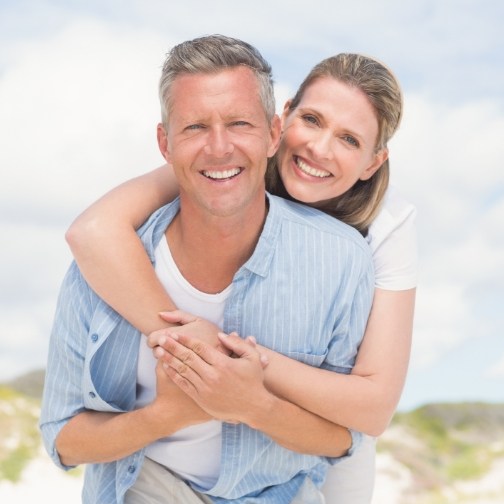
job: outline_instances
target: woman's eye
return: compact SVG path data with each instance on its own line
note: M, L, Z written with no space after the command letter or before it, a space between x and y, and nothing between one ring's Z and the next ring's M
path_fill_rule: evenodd
M302 116L303 121L304 121L310 124L318 124L318 121L316 117L312 115L308 114L306 114Z
M359 147L360 144L359 143L355 138L349 135L345 135L343 138L347 143L354 147Z

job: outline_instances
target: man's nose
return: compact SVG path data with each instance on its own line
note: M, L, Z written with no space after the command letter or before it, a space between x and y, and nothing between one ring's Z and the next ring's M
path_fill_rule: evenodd
M210 155L217 158L222 158L227 156L233 152L234 148L229 132L224 128L213 128L209 133L207 138L207 142L204 149L206 154Z

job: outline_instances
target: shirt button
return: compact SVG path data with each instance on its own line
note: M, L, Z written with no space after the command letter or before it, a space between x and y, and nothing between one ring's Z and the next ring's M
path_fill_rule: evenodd
M136 467L134 465L130 465L127 470L130 474L132 474L136 471Z
M92 334L91 336L91 340L94 342L98 342L97 341L99 337L98 334L94 333L96 334Z
M96 395L95 393L91 391L90 393L89 391L89 398L90 396L93 400L96 396Z

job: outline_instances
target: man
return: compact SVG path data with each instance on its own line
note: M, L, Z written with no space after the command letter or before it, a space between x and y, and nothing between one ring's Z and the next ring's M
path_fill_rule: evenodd
M264 180L267 158L274 154L280 137L279 119L275 114L270 67L251 45L219 35L182 43L171 51L164 65L160 86L163 122L158 128L158 141L163 157L173 165L180 187L180 199L155 213L139 233L176 305L210 320L227 331L258 335L264 345L317 365L341 363L333 344L337 337L356 352L371 304L373 285L369 248L351 229L320 213L265 194ZM57 464L66 467L88 462L83 494L85 503L214 502L320 502L317 488L323 480L329 457L347 454L352 442L349 432L270 393L264 385L259 355L251 346L232 340L238 359L211 352L211 348L190 338L171 341L180 388L174 386L137 332L89 289L74 263L66 277L60 297L51 342L41 422L46 447ZM197 398L187 387L202 364L224 364L227 374L209 385L212 391ZM307 335L313 333L314 319L322 329L306 345Z

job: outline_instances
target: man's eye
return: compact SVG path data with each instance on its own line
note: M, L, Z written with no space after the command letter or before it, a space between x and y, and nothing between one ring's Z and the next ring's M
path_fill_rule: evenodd
M185 130L191 131L201 129L204 127L200 124L193 124L188 126L187 127L186 125Z
M232 126L247 126L251 124L246 121L234 121L232 124Z

